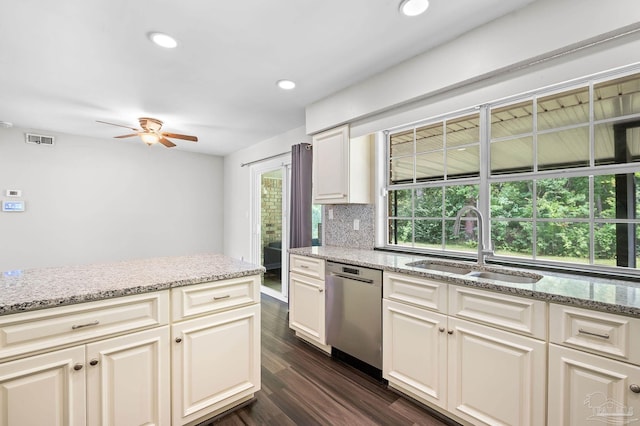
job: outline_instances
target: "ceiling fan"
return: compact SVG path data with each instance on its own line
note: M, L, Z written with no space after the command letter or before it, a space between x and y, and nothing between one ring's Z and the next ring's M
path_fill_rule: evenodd
M195 136L185 135L160 131L164 122L157 119L145 117L138 118L141 129L137 129L129 126L123 125L97 120L96 121L100 123L126 128L134 131L137 133L128 134L119 136L115 136L115 138L125 138L138 136L149 146L158 142L169 148L177 146L167 138L171 138L197 142L198 138Z

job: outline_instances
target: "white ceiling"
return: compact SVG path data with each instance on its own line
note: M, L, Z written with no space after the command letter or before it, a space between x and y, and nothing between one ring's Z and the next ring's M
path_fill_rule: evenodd
M0 121L12 122L17 127L106 138L127 133L127 130L95 122L101 120L138 127L137 118L143 116L157 117L165 122L164 131L197 135L199 143L175 140L178 149L224 155L303 125L305 106L496 18L525 6L534 0L431 0L431 6L425 15L408 19L397 12L400 0L4 0L0 14ZM146 37L151 30L172 34L179 42L178 49L168 50L153 45ZM285 92L275 86L276 79L293 79L298 85L294 91ZM143 143L132 138L113 143Z

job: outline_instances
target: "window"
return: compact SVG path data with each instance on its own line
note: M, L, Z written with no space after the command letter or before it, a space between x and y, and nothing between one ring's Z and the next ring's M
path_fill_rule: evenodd
M477 222L474 216L464 217L455 236L454 220L459 209L465 205L475 205L487 216L485 235L490 235L497 259L518 259L529 262L567 266L580 264L590 268L640 268L640 243L637 230L640 224L640 121L640 73L601 81L586 80L569 88L535 92L513 101L484 105L478 109L388 132L387 246L427 252L436 251L443 253L475 252L477 245Z

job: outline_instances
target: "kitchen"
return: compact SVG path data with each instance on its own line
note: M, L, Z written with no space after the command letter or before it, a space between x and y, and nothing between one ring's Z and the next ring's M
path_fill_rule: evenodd
M45 133L58 135L54 147L25 145L23 129L54 129L54 125L37 125L38 121L21 125L10 116L12 105L2 105L0 120L16 121L16 128L1 129L3 142L0 171L4 189L21 189L26 205L25 213L3 213L0 230L5 238L0 258L3 272L38 267L68 265L209 252L220 252L237 259L251 259L252 225L250 221L250 197L237 195L247 193L251 185L249 170L239 165L288 151L293 144L312 141L310 136L343 123L350 123L350 137L358 137L503 98L613 70L629 72L637 61L633 56L638 51L634 27L638 11L633 2L615 2L615 7L604 8L595 2L560 2L536 1L516 13L505 16L375 76L307 105L305 123L223 156L205 156L185 151L153 150L107 139L119 133L103 129L102 139L68 135L62 131ZM374 246L385 238L384 219L379 220L369 211L360 219L361 229L376 229ZM103 115L96 105L87 105L86 121L91 125ZM359 207L334 208L335 222ZM500 45L500 55L492 55L482 47L495 46ZM430 78L408 80L405 75L424 75ZM545 22L545 37L539 35L540 22ZM480 56L470 67L468 61L474 53ZM447 63L447 67L435 69L432 63ZM563 48L568 51L561 56L557 50ZM4 85L10 92L11 80ZM188 125L176 130L189 131ZM519 37L504 37L512 32Z

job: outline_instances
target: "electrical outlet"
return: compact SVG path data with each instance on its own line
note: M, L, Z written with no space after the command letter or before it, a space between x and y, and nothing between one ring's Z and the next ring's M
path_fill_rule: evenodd
M353 224L353 229L356 231L360 230L359 229L359 219L354 219Z

